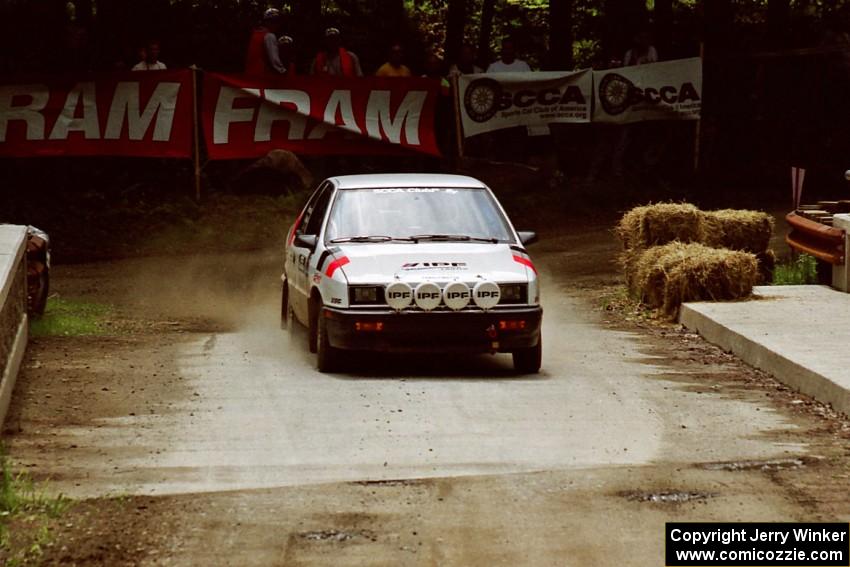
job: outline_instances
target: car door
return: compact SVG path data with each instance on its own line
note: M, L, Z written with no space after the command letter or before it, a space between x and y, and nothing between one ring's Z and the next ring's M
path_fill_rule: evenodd
M287 275L290 280L290 289L294 291L293 295L293 308L300 321L306 322L308 314L308 304L310 289L308 267L310 257L314 251L298 244L297 237L301 235L313 235L317 237L321 229L333 189L333 185L329 182L325 182L317 191L308 203L301 220L295 231L295 236L288 255L288 262ZM321 247L320 243L317 247Z

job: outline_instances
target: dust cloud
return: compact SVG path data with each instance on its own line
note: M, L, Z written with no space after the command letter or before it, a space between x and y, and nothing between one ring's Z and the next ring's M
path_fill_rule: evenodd
M136 311L134 315L152 319L189 321L199 331L279 330L281 280L283 253L275 249L225 254L208 254L137 259L124 262L118 269L127 271L127 278L120 278L128 283L126 289L118 290L120 306Z

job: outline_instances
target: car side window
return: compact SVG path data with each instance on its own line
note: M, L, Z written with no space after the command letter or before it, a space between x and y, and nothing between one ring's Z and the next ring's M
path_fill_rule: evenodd
M315 191L311 196L306 205L302 216L296 228L296 234L305 234L305 228L308 224L316 207L316 204L320 198L321 195L326 191L328 184L326 183Z
M309 213L309 218L304 221L304 234L311 235L318 235L332 194L332 185L329 183L324 187L316 200L312 209Z

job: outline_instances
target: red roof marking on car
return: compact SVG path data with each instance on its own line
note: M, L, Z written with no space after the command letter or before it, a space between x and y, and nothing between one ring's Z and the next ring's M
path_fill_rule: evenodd
M517 255L513 255L513 260L518 263L522 264L530 268L536 274L538 273L532 261L526 258Z
M337 268L339 268L349 263L350 261L348 257L342 256L329 264L326 271L325 275L328 277L332 277Z

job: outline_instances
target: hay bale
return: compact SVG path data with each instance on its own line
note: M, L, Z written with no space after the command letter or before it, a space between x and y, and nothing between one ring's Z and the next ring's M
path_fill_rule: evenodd
M764 252L756 254L756 258L758 262L759 272L759 276L756 285L767 285L771 284L773 280L773 276L776 264L776 254L771 250L769 249Z
M639 206L633 208L624 214L615 228L615 232L623 244L623 248L627 251L639 248L641 229L643 218L645 214L646 206Z
M730 300L748 297L759 276L757 259L752 253L712 248L696 243L683 244L677 241L666 245L651 248L642 253L636 263L634 278L634 290L636 295L649 306L662 309L667 315L675 316L682 302L705 300Z
M701 250L692 250L690 255L670 271L665 289L663 311L674 317L683 302L706 300L715 301L740 299L749 296L759 277L758 262L752 253L703 247Z
M674 241L687 242L699 242L703 234L701 212L695 206L688 204L664 203L635 207L624 215L615 230L626 249L639 248L647 248L652 246L663 245Z
M692 245L675 242L660 246L656 246L636 253L637 257L633 264L633 271L631 292L633 297L654 308L659 308L663 306L668 275L673 268L684 260L684 256Z
M633 248L624 250L618 257L618 262L622 269L626 285L630 292L636 296L636 280L637 266L640 259L645 250Z
M763 253L768 250L774 227L774 220L772 216L766 213L757 211L725 209L721 210L704 212L702 226L703 234L699 241L711 247L745 251L757 254Z

